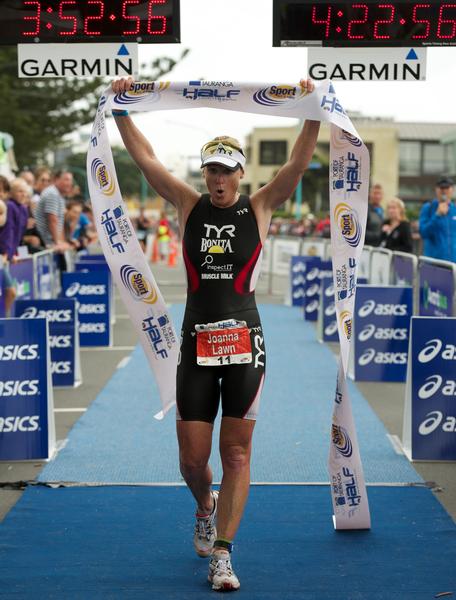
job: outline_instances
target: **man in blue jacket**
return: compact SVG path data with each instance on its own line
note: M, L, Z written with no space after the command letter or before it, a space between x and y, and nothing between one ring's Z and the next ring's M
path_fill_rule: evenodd
M423 256L444 260L456 262L456 207L452 200L454 181L448 177L442 177L437 181L435 190L436 196L433 200L424 204L421 210L419 222L419 230L424 242Z

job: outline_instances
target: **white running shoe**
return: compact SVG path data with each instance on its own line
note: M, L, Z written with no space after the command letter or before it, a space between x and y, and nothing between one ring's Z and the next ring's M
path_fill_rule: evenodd
M216 525L215 527L218 497L218 491L213 491L211 492L214 503L213 509L210 515L206 516L200 516L196 512L196 521L194 533L194 546L198 555L205 558L210 556L217 536Z
M208 581L212 583L212 589L216 591L234 591L240 589L240 583L232 568L230 554L224 551L215 551L212 555L209 565Z

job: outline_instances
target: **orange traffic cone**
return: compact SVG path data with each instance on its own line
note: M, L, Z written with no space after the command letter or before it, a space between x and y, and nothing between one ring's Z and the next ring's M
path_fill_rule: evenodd
M168 268L169 267L176 267L177 265L177 244L175 240L171 239L169 243Z
M154 262L158 262L159 258L158 247L158 241L156 237L153 242L151 262L156 263Z

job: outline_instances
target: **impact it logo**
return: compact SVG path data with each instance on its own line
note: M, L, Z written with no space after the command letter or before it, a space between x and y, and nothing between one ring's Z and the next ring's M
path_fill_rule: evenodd
M340 313L339 317L346 339L349 340L351 339L353 327L352 326L352 316L350 312L346 310L345 310Z
M253 96L253 100L257 103L264 106L271 106L271 107L283 105L287 103L301 98L307 95L307 89L301 86L275 85L257 91Z
M98 187L103 194L107 196L112 196L115 191L115 183L107 167L100 159L97 158L92 161L91 170L92 180Z
M355 247L359 245L361 238L361 228L356 211L347 204L341 202L336 205L334 213L336 224L344 238L350 246Z
M143 274L133 267L129 265L123 265L120 270L120 276L123 284L133 298L138 301L141 301L147 304L153 304L157 301L158 297L157 291L154 287Z
M350 438L347 432L343 427L333 424L331 432L332 436L332 441L341 455L347 458L351 456L353 451L352 443Z

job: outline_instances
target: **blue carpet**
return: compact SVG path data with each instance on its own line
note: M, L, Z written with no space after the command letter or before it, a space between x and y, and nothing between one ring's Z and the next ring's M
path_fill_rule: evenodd
M455 591L456 538L454 525L430 491L422 488L372 488L369 493L374 521L372 531L350 532L333 532L331 518L330 495L326 486L258 486L252 488L246 512L237 539L233 561L242 586L235 598L253 600L430 600L439 592ZM192 600L215 598L206 581L207 561L196 556L192 547L192 523L194 506L189 491L182 487L126 488L104 487L59 489L29 488L0 526L0 597L7 599L105 599Z
M270 305L260 306L268 354L266 378L258 422L255 429L252 465L252 482L328 482L327 459L332 405L337 367L335 357L328 347L317 342L314 326L303 321L300 309ZM157 422L152 415L159 410L157 390L142 350L137 347L127 367L117 371L101 393L70 433L67 446L42 471L39 481L105 482L110 483L181 482L178 466L174 414L170 414L163 422ZM385 428L353 383L349 385L367 482L413 482L422 480L405 458L396 454L388 441ZM218 437L214 435L213 454L211 459L215 480L221 480L221 468L218 453ZM180 328L183 306L174 306L172 312L176 326Z

